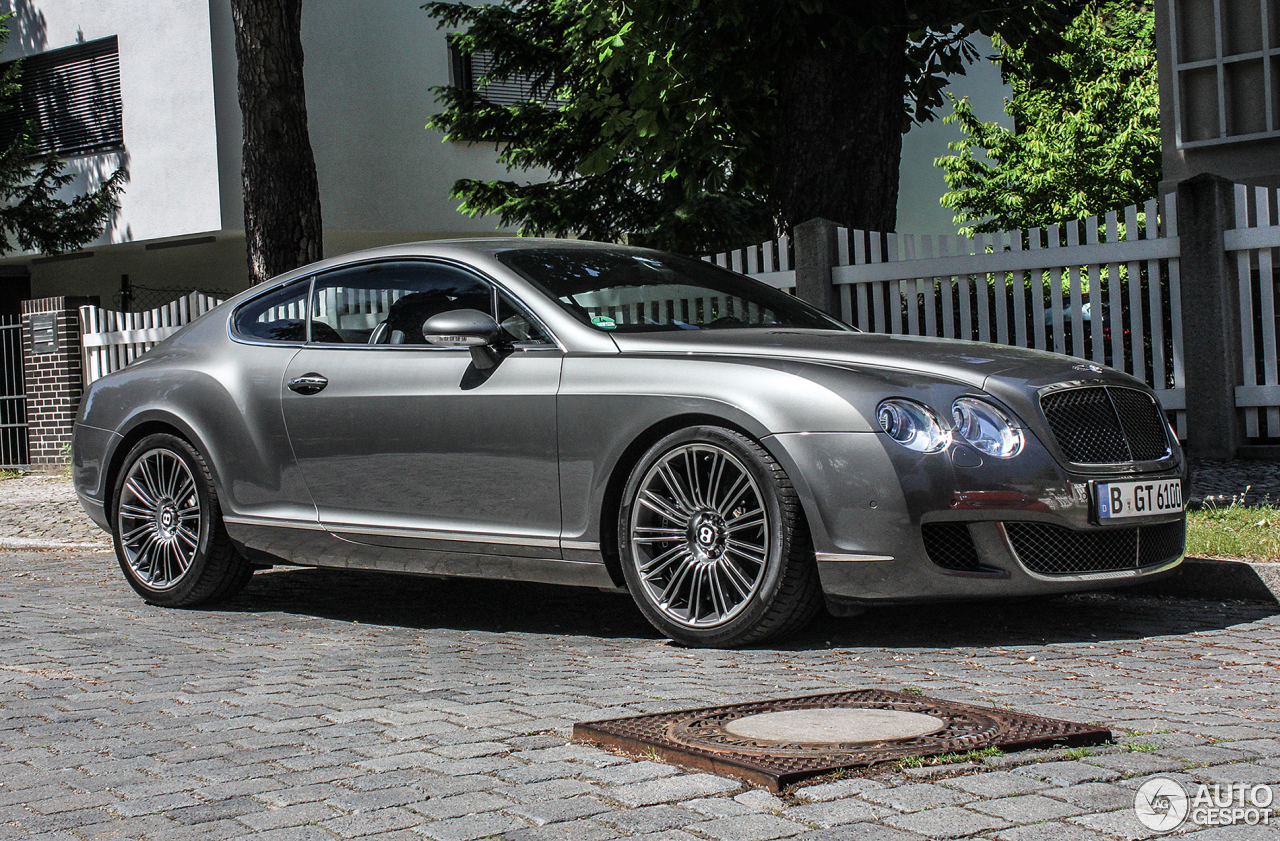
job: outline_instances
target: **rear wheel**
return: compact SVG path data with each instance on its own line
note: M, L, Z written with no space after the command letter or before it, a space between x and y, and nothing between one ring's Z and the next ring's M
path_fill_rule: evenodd
M169 434L154 434L143 439L131 450L117 478L112 516L113 542L120 566L131 586L149 602L169 607L183 607L214 602L229 597L244 587L254 568L233 546L223 524L216 490L204 459L187 441Z
M632 596L651 623L674 640L690 646L737 646L753 643L796 630L811 619L820 606L821 596L806 524L794 488L782 468L758 443L730 429L698 426L671 434L653 446L637 464L625 488L619 522L619 544L623 569Z

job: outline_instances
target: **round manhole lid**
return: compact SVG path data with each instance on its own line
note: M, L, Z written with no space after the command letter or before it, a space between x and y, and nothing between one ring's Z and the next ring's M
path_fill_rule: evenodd
M768 712L737 718L722 725L725 732L740 738L800 744L840 744L910 739L935 733L948 726L945 720L926 714L883 709L853 708L818 708Z

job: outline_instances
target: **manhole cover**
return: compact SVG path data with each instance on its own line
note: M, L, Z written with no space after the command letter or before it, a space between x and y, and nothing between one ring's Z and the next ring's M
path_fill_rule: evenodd
M728 721L723 729L731 735L759 741L765 740L783 743L816 744L867 742L912 738L937 732L946 726L946 720L919 713L884 709L834 707L759 713Z
M595 742L634 753L654 752L665 761L759 784L776 791L798 780L835 771L913 756L925 757L997 747L1008 751L1055 745L1096 745L1112 738L1109 730L1021 713L979 707L883 690L860 690L575 724L574 741Z

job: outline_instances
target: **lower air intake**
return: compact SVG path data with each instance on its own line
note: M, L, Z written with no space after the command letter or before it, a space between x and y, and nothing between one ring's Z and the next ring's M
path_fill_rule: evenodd
M956 571L978 571L981 567L977 551L967 524L961 523L938 523L922 525L922 535L927 554L932 562L945 569Z
M1067 575L1134 570L1169 562L1182 555L1185 536L1185 522L1179 522L1155 525L1078 531L1058 526L1038 523L1005 523L1006 533L1018 559L1028 570L1045 575Z

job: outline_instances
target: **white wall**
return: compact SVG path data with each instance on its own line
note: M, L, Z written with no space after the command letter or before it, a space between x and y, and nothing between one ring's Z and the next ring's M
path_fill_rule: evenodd
M946 147L949 142L961 139L963 135L956 125L943 123L941 118L951 112L948 104L941 109L935 121L913 127L903 140L897 220L897 231L905 233L928 234L955 234L957 226L952 222L953 211L939 205L939 200L948 190L942 170L934 166L934 159L953 153ZM977 117L987 122L995 121L1007 126L1012 125L1004 110L1004 98L1012 95L1011 88L1003 83L998 68L985 58L995 52L988 38L976 35L972 40L984 58L967 68L967 75L952 77L948 91L957 98L969 97Z
M445 35L422 9L420 0L378 0L355 7L339 0L308 0L303 7L303 39L310 141L316 158L328 256L343 238L329 236L328 232L402 232L410 238L487 234L499 229L497 218L471 219L455 212L459 202L448 195L455 180L462 177L489 179L509 177L491 147L442 142L442 134L425 129L426 120L439 109L429 88L449 84ZM228 0L209 0L213 25L214 71L218 115L223 217L227 228L243 228L240 174L240 116L236 96L234 43Z
M124 163L130 173L118 214L101 242L122 242L161 238L222 228L218 194L218 171L207 0L0 0L0 12L15 12L9 24L11 32L0 61L116 35L119 45L125 152L69 159L69 168L82 176L74 187L81 190Z

